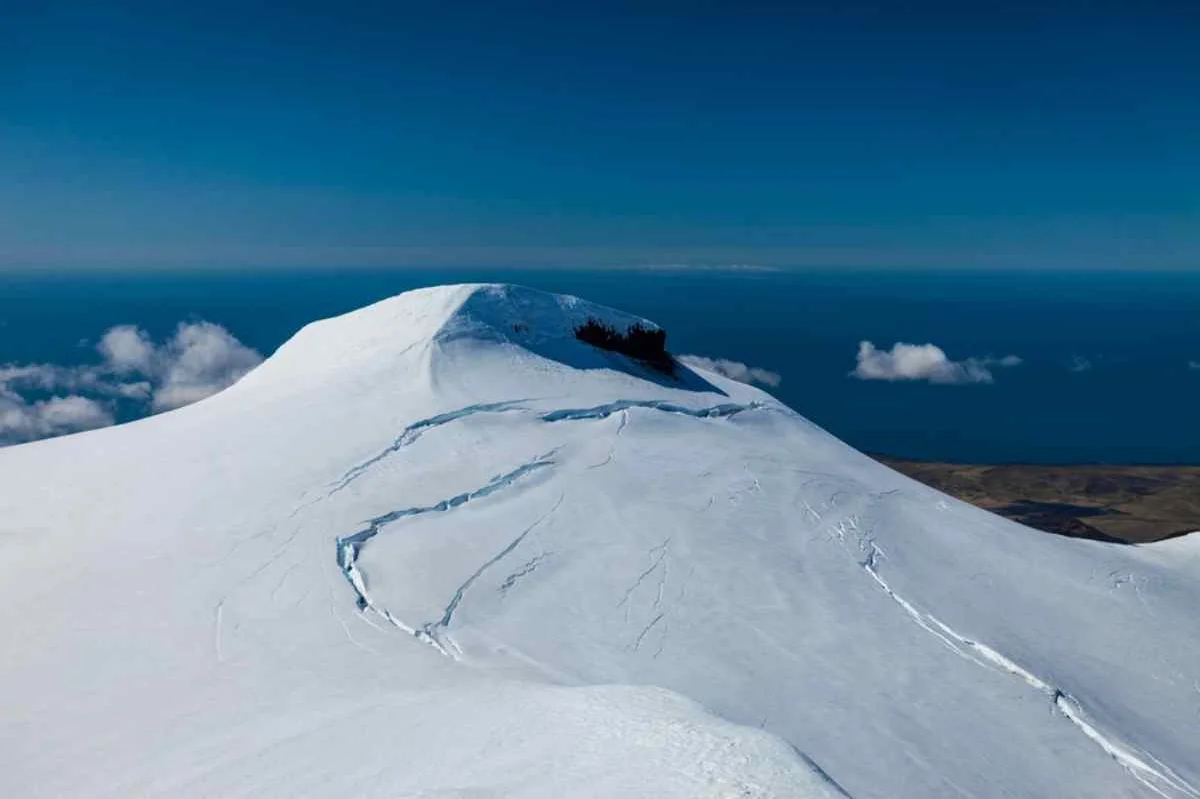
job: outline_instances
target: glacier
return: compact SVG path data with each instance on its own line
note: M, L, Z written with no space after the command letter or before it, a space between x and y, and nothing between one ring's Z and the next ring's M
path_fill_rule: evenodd
M16 797L236 796L1059 797L1200 797L1200 543L1191 536L1139 547L1048 536L958 502L875 463L760 390L683 363L674 378L573 339L573 328L590 317L617 326L650 322L578 299L504 285L458 285L418 290L306 327L234 386L197 404L128 424L0 450L0 630L0 794Z

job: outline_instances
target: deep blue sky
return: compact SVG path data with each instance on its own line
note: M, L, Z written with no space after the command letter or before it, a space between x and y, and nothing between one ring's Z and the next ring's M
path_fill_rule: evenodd
M1110 3L818 5L728 3L490 4L294 4L291 11L237 4L14 3L0 0L0 268L30 266L402 264L553 265L725 264L1060 268L1200 268L1200 4Z

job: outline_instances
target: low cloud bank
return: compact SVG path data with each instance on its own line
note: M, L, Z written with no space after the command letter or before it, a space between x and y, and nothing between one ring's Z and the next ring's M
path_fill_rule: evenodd
M993 368L1014 368L1022 363L1022 359L1012 354L1000 358L986 357L972 357L959 361L951 360L941 348L931 343L920 345L898 342L889 350L878 349L871 341L862 341L859 345L856 368L849 375L861 380L894 381L922 381L941 385L989 384L994 382Z
M77 366L46 364L0 366L0 445L22 442L114 424L117 403L132 402L141 414L170 410L203 399L233 384L262 361L262 355L241 343L221 325L200 321L179 324L169 339L157 344L147 332L133 325L116 326L106 331L95 348L102 362Z
M682 355L677 359L686 365L716 373L737 381L750 384L755 383L770 387L776 387L780 385L782 378L777 372L726 359L716 359L695 355Z
M1189 361L1188 366L1189 370L1200 370L1200 361Z

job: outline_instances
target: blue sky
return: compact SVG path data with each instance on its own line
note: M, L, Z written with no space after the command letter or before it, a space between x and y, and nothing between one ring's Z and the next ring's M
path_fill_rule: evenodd
M295 3L289 12L253 4L15 4L0 2L0 267L116 266L507 265L635 266L644 264L1064 268L1200 268L1200 14L1192 4L1068 3L970 9L971 4L840 4L653 3L565 4Z

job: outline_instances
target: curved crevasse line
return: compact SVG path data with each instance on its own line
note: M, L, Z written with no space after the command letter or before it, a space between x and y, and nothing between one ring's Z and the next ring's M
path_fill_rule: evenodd
M571 409L561 409L542 413L539 418L545 422L553 422L589 419L603 419L613 414L633 408L643 408L699 418L721 418L730 417L740 413L769 407L765 403L755 402L744 404L727 403L698 409L694 409L663 400L617 400L617 401L589 408Z
M557 500L550 509L516 536L495 555L484 563L460 585L445 608L442 617L436 621L424 624L418 632L417 637L428 640L438 648L448 652L451 647L456 653L461 653L459 647L443 633L449 626L457 609L466 593L471 587L485 572L498 563L517 548L528 535L547 521L562 504L565 494L560 494Z
M385 448L371 457L351 467L331 486L330 495L342 490L373 466L401 449L415 443L426 431L473 415L528 410L524 405L528 399L488 403L478 403L414 422L408 426ZM747 411L768 407L764 403L754 402L744 405L729 403L698 409L693 409L663 400L619 400L612 403L583 409L561 409L540 413L539 420L547 422L605 418L613 414L637 407L657 410L700 418L723 418Z
M471 502L488 497L511 486L530 474L555 463L556 448L504 474L494 477L481 487L442 500L431 505L414 507L391 511L368 520L365 527L349 535L336 538L336 554L338 566L356 594L356 604L361 611L371 610L402 630L429 643L447 656L453 656L436 639L421 634L423 629L406 623L394 616L385 608L373 602L368 589L366 577L357 564L362 548L387 525L406 517L449 511Z
M363 529L336 539L337 564L355 592L357 607L377 613L395 626L429 643L447 656L453 656L442 644L435 633L444 626L438 622L417 626L406 623L372 602L365 576L357 564L362 547L387 525L405 517L450 510L468 502L485 497L510 485L530 473L553 464L557 448L505 474L497 476L480 488L445 499L432 505L395 510L369 520ZM687 408L664 400L619 400L609 404L579 409L563 409L544 412L537 418L548 423L586 419L600 419L637 407L701 418L723 418L766 407L764 403L724 404L698 409ZM522 404L526 399L476 404L418 421L408 426L386 449L348 470L333 487L331 494L343 489L373 465L414 442L426 431L475 414L525 410ZM449 609L451 616L457 603L453 599Z
M619 422L614 435L610 443L609 450L607 454L603 460L587 466L588 471L606 466L612 462L615 456L617 446L627 424L629 415L627 411L621 411Z
M504 580L500 583L498 591L502 598L522 579L537 570L546 559L554 555L554 552L549 550L540 553L527 561L515 571L507 575Z
M632 595L643 583L646 578L661 566L665 569L664 561L669 551L670 544L672 539L669 535L664 541L648 550L649 565L636 577L634 583L629 586L615 608L620 608L627 605ZM660 603L665 577L661 577L658 589L658 599L655 603L655 610ZM628 610L626 618L628 621Z
M959 654L982 666L994 668L1019 678L1031 687L1046 695L1061 714L1087 737L1098 745L1131 776L1164 799L1174 799L1181 796L1191 799L1200 799L1200 791L1151 755L1111 739L1091 724L1078 700L991 647L961 634L931 614L922 611L892 589L878 571L878 561L886 556L870 537L864 537L859 544L868 551L866 560L859 564L873 580L912 620ZM1158 769L1148 763L1147 759L1153 759Z
M363 474L367 469L403 448L412 444L426 431L473 415L485 413L500 413L522 409L521 403L525 400L514 400L502 402L475 404L418 421L408 426L386 448L370 458L350 468L334 484L329 494L337 493Z
M415 443L426 431L473 415L528 410L524 405L528 399L488 403L478 403L414 422L408 426L385 448L371 457L351 467L334 483L328 494L332 495L342 490L357 479L371 467L403 448ZM725 418L744 412L768 407L765 403L753 402L745 405L729 403L698 409L689 408L664 400L619 400L615 402L589 408L552 410L540 414L539 419L545 422L606 418L610 415L633 408L644 408L701 418Z

